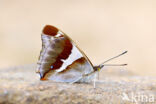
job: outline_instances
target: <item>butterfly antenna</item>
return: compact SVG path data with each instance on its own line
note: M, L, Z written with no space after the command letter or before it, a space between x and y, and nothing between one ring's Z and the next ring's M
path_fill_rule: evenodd
M128 64L106 64L104 65L104 63L108 62L114 59L123 55L127 53L129 51L124 51L124 52L120 54L109 59L105 61L99 65L101 68L104 66L124 66Z
M128 64L104 64L104 66L126 66Z

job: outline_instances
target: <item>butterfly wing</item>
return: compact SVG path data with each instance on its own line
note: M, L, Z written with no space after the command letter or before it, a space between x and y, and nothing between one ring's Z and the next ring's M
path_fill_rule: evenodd
M85 78L82 76L90 73L94 71L93 66L89 60L86 56L76 45L70 38L54 26L53 26L48 25L44 27L42 35L42 50L41 50L39 59L37 67L38 73L40 73L41 80L52 80L58 82L70 82L85 81L89 79L90 79L91 76L85 77Z

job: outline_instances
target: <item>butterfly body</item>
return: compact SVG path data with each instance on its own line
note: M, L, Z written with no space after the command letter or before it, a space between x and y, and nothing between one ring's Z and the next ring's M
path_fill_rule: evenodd
M90 82L95 76L95 74L97 70L97 68L95 68L87 57L67 35L55 27L53 26L48 25L44 27L41 37L42 37L42 48L37 66L37 71L40 75L40 79L43 80L52 80L58 82Z

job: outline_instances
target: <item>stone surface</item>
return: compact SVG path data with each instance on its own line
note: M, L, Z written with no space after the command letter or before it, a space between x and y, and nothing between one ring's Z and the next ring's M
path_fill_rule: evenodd
M105 69L100 72L100 78L96 83L96 88L94 88L93 83L76 83L72 84L64 83L57 83L50 81L41 81L40 82L39 77L35 72L35 65L24 65L26 66L12 67L13 68L0 69L0 104L28 104L26 103L33 104L132 104L137 102L137 104L145 103L146 104L151 103L155 104L156 102L156 77L148 77L138 76L132 73L125 70L119 70L117 67L115 70L110 68L106 70Z

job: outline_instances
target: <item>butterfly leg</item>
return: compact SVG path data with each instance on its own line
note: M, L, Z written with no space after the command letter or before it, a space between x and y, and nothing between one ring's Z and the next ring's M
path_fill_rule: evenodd
M79 81L81 78L82 80L82 76L72 82L71 82L68 84L72 84Z
M96 88L96 82L97 74L95 74L94 81L93 80L94 88Z

